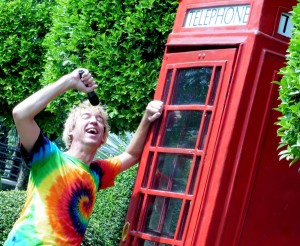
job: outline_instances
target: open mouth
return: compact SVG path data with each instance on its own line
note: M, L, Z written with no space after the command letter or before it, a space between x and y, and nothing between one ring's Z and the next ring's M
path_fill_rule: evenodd
M97 130L93 128L89 128L91 129L87 129L86 132L90 134L97 135L98 134L98 130Z

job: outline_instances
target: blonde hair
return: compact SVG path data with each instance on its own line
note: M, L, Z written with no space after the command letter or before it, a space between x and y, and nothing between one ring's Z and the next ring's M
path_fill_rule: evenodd
M103 121L104 128L103 143L105 143L107 139L110 128L110 127L108 123L108 115L102 105L92 106L88 100L85 100L77 106L74 106L70 111L68 115L68 117L64 125L64 129L62 138L64 142L67 149L69 149L71 145L72 141L72 139L70 135L70 132L74 129L77 117L79 117L82 111L87 110L89 110L96 113L99 113Z

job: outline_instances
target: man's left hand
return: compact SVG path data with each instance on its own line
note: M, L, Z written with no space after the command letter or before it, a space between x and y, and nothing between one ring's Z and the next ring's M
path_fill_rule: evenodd
M146 108L146 113L147 119L151 122L155 121L155 120L161 116L163 108L163 102L158 100L154 100L150 102L149 102Z

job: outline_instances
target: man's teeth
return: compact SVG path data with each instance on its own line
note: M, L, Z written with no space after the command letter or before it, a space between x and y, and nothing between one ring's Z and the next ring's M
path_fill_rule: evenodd
M99 132L95 129L88 129L87 132L91 134L96 134Z

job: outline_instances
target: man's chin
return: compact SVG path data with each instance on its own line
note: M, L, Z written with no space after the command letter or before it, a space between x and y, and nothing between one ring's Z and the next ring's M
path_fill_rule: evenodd
M102 141L100 140L99 140L90 139L86 141L85 144L89 145L89 146L98 148L102 145Z

